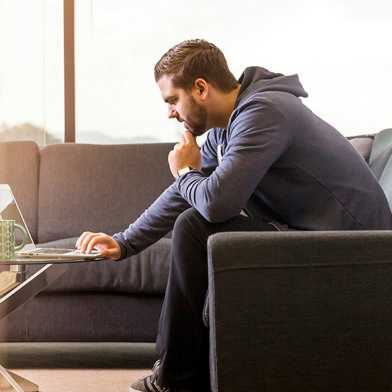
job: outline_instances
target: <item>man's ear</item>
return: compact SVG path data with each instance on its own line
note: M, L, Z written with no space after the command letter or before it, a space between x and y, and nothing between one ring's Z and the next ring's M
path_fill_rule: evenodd
M194 85L195 92L201 99L205 99L206 95L207 97L209 87L207 82L203 79L201 78L199 78L195 80Z

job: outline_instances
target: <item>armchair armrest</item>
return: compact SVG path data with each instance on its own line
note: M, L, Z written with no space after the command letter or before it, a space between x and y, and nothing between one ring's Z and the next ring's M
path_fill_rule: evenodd
M384 391L392 389L392 231L339 231L309 232L292 231L288 232L253 232L217 233L208 239L210 347L210 364L213 392L256 391L260 392L349 391Z

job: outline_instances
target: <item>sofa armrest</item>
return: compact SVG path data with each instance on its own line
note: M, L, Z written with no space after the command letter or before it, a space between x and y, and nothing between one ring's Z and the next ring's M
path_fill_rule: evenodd
M213 392L247 391L269 392L286 391L350 391L391 390L392 380L392 231L346 231L306 232L293 231L289 232L263 232L219 233L210 237L208 243L210 344L210 363Z

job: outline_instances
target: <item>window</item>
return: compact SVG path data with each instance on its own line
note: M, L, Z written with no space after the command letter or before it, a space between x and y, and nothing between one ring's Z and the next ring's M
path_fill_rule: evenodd
M153 69L167 42L160 40L162 24L154 9L161 6L159 2L137 2L126 0L118 0L114 3L106 0L80 0L75 2L75 21L76 40L75 44L76 106L76 142L106 143L170 142L178 140L182 127L174 121L167 120L167 108L161 98L159 90L155 83Z
M61 0L37 0L33 1L17 0L0 0L0 45L1 51L0 74L0 141L23 140L34 140L40 147L49 144L63 142L64 136L63 41L63 9Z
M251 65L259 65L284 74L298 74L310 97L303 102L346 136L364 133L373 133L390 126L389 92L392 87L392 54L388 51L391 20L389 0L380 0L375 7L369 2L343 2L336 0L325 2L280 0L268 3L244 0L240 8L232 6L223 0L190 2L185 4L182 0L147 0L140 2L125 0L0 0L0 141L30 139L42 145L72 140L65 137L65 118L72 123L72 129L76 128L76 142L105 143L170 142L178 141L183 128L174 120L167 120L167 107L163 102L153 76L153 67L163 53L175 44L189 38L204 38L215 43L222 49L235 76L239 77L244 68ZM75 90L68 94L66 103L75 103L75 114L69 109L64 114L64 4L74 4L75 9Z

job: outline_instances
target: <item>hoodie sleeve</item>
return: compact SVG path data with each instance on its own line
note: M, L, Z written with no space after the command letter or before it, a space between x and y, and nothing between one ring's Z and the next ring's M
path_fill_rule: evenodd
M175 183L174 183L166 189L141 216L124 231L113 235L113 237L119 244L121 248L121 259L125 258L138 253L157 241L165 235L171 230L178 215L191 206L185 200L180 194Z
M169 232L173 227L175 221L179 214L192 206L179 194L177 183L175 182L169 186L141 216L124 231L114 234L113 237L119 244L121 249L121 259L125 258L138 253L157 241ZM203 176L209 175L217 166L216 145L216 135L211 131L201 149L203 167L201 171Z
M195 171L188 172L177 180L178 189L183 198L201 214L209 222L220 222L225 221L239 214L246 204L265 174L273 164L284 152L291 143L290 129L284 116L280 111L265 100L254 100L241 107L240 111L234 116L228 129L228 143L225 153L221 162L214 172L207 178L200 173Z

